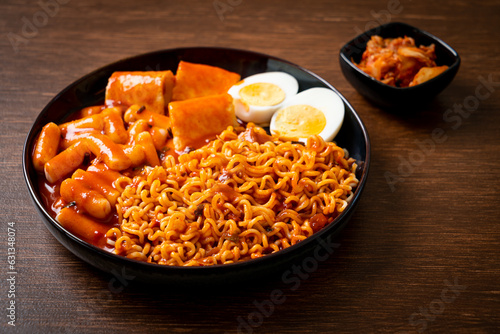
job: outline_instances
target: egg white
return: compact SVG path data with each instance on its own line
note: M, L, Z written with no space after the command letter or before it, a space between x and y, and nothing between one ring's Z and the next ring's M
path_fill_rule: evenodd
M238 118L246 122L252 122L258 124L268 124L274 112L282 107L289 99L297 94L298 90L298 81L290 74L283 72L264 72L244 78L241 82L234 85L227 92L232 96L235 109L235 113ZM261 106L249 105L242 100L239 92L244 87L256 83L268 83L273 84L281 88L285 94L285 97L283 101L277 104L268 106Z
M323 130L318 134L326 141L332 141L340 130L344 119L345 111L344 103L338 94L331 89L320 87L316 87L300 92L287 101L279 110L275 112L271 119L270 126L270 130L272 134L277 134L276 129L276 118L280 110L293 105L309 105L323 112L326 120L326 124ZM306 143L307 138L298 138L299 141Z

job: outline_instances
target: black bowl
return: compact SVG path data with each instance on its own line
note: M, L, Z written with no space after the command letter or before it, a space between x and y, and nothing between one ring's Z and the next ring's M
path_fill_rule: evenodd
M369 30L358 36L342 47L340 51L340 63L343 74L350 83L359 93L378 106L403 113L408 110L414 110L420 108L429 102L438 94L450 84L458 71L460 64L460 58L457 52L440 39L424 31L404 23L389 23ZM384 38L392 38L408 36L414 38L416 45L426 45L435 44L436 60L437 65L448 65L448 69L438 76L424 83L411 87L400 88L387 85L375 79L358 68L354 63L359 63L368 42L373 35L378 35Z
M327 87L337 92L329 83L305 69L286 61L273 57L253 52L223 48L194 47L164 50L141 55L116 62L88 74L70 85L49 102L35 121L25 141L23 156L23 168L25 180L36 208L47 228L61 244L81 259L106 272L123 276L142 282L168 283L186 286L221 283L226 284L271 274L289 268L291 264L305 259L311 261L321 261L333 251L331 240L346 224L355 210L366 182L370 161L370 144L367 132L360 118L343 96L346 111L344 123L336 138L337 143L348 150L351 156L361 162L358 176L360 181L350 205L335 221L311 237L285 250L256 259L240 263L202 267L174 267L140 262L112 254L90 244L67 231L51 217L43 204L37 184L37 175L31 163L31 153L38 134L45 123L52 121L58 123L73 112L87 106L103 103L106 84L109 77L114 71L153 70L172 70L174 74L180 60L217 66L239 73L244 77L252 74L269 71L285 71L297 78L300 90L315 87Z

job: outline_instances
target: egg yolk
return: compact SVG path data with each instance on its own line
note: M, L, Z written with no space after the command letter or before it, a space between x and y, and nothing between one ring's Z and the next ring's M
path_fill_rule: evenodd
M326 126L326 117L322 111L309 105L294 105L278 110L275 121L275 130L280 137L288 139L306 138L312 135L320 134Z
M278 86L274 84L268 83L260 82L256 83L250 84L240 89L239 93L241 100L245 103L249 105L258 106L272 106L276 105L280 103L285 99L286 95L284 91Z

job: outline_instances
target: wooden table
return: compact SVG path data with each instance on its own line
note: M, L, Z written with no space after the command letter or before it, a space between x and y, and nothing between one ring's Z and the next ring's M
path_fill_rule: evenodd
M188 2L162 1L71 1L67 0L5 1L0 4L0 97L1 137L0 264L1 333L132 333L153 332L176 333L407 333L498 333L500 329L500 67L498 63L500 51L500 2L491 0L473 2L444 0L332 1L193 0ZM372 145L372 159L368 183L356 213L336 241L339 245L334 254L298 283L262 280L248 286L194 294L189 291L159 291L150 287L116 283L116 279L79 260L56 241L42 223L28 195L21 169L22 146L33 121L49 100L70 83L94 69L126 57L155 50L186 46L217 46L247 49L279 57L308 68L330 82L350 101L368 128ZM402 21L433 33L447 42L462 56L462 66L453 83L424 110L413 116L398 116L385 111L364 100L343 77L338 60L339 47L362 31L388 21ZM15 285L8 279L8 223L15 226ZM15 300L15 327L9 325L9 302ZM273 292L284 291L281 300L270 304ZM444 135L438 143L431 134L441 128ZM7 296L13 286L16 296ZM469 109L458 114L461 105Z

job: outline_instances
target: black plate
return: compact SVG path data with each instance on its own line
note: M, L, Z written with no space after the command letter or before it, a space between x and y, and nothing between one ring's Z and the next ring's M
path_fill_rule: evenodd
M450 84L458 71L460 64L460 57L456 51L440 39L422 30L404 23L395 22L379 26L365 32L353 39L341 48L339 58L342 71L346 78L359 93L372 102L379 106L402 113L420 108L430 101ZM417 46L435 44L436 60L437 65L448 65L448 69L438 76L424 83L411 87L400 88L387 85L375 79L358 68L353 62L359 63L368 42L373 35L378 35L384 38L413 37Z
M70 85L49 102L35 121L25 141L23 156L23 168L25 180L34 203L47 228L62 245L84 261L108 273L124 273L138 281L168 283L186 285L213 283L228 283L255 278L264 274L269 275L285 269L295 262L306 259L318 261L320 246L323 259L329 246L327 244L345 225L354 212L366 182L370 160L370 144L368 134L361 120L348 102L341 96L345 106L345 117L343 125L336 138L337 143L348 150L352 156L363 163L359 169L359 177L360 181L351 204L337 219L322 230L298 244L276 253L245 262L232 264L201 267L174 267L140 262L109 253L86 242L67 231L52 218L44 207L37 185L37 175L31 163L31 153L38 134L45 124L52 121L58 123L72 113L84 107L103 103L106 84L109 77L114 71L153 70L172 70L174 74L180 60L217 66L239 73L244 77L252 74L270 71L284 71L297 78L300 90L315 87L327 87L337 92L329 83L307 70L284 60L258 53L240 50L221 48L195 47L164 50L136 56L110 64L83 77Z

